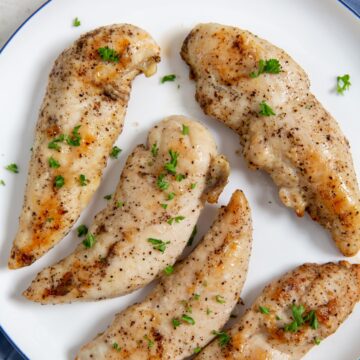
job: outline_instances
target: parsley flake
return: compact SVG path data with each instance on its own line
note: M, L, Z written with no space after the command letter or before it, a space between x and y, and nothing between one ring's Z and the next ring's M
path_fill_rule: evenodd
M119 55L115 50L110 48L107 46L98 49L98 53L103 61L118 63L119 61Z
M115 342L114 342L112 346L113 348L114 349L119 352L123 349L117 344L119 343Z
M168 224L172 225L175 220L175 223L179 223L181 221L185 219L185 217L183 216L178 216L171 218L167 221L168 223Z
M183 124L182 127L182 134L185 135L189 135L189 127Z
M166 246L171 242L169 241L165 242L165 241L158 239L152 238L148 238L148 242L152 244L153 245L153 249L160 251L160 252L164 253L166 249Z
M223 296L219 295L216 295L215 298L216 302L217 302L221 304L227 303L226 302Z
M314 342L317 346L318 345L321 343L321 339L317 337L314 338Z
M59 189L65 184L65 180L63 176L59 175L57 175L54 180L54 186Z
M151 152L154 158L155 157L159 154L158 153L159 149L157 145L157 143L154 143L151 148Z
M118 208L120 208L124 206L124 202L120 201L117 201L116 206Z
M174 74L168 74L170 75L166 75L161 78L161 82L162 84L166 82L171 82L175 81L176 77L176 75Z
M192 246L194 240L197 233L197 226L195 225L192 232L190 237L187 243L187 246Z
M96 241L96 237L92 233L88 233L86 236L85 240L83 241L83 245L87 248L91 248L95 245Z
M83 224L81 225L77 228L77 233L79 238L80 237L84 236L88 233L88 229L86 225Z
M195 320L191 317L185 314L183 314L181 318L182 321L192 325L195 325Z
M260 115L265 116L267 116L276 115L271 107L264 101L263 100L260 104Z
M266 60L261 59L258 63L258 68L257 72L253 72L248 75L252 78L255 78L264 73L278 74L281 70L281 66L278 60L276 59L271 59L264 61Z
M193 352L195 354L197 354L201 352L202 348L200 347L196 347Z
M163 203L162 202L161 206L163 209L167 209L168 205L169 204Z
M81 137L78 131L81 126L82 125L79 125L73 128L72 135L69 136L69 135L64 136L65 139L68 145L76 147L81 145L80 144Z
M156 183L158 188L163 191L167 189L168 189L169 185L169 183L165 180L164 179L166 175L164 174L160 174L157 179L157 181Z
M181 323L179 319L175 318L172 319L172 324L175 330L178 326L180 326Z
M119 155L122 151L123 150L118 147L119 146L114 146L112 149L111 154L110 152L110 157L116 159L117 159Z
M169 201L174 199L175 195L175 194L176 193L172 192L168 194L167 200L169 200Z
M197 183L191 183L190 187L191 189L195 189L197 185Z
M176 181L180 182L181 181L185 179L187 177L183 174L176 174L175 177Z
M169 276L170 275L174 272L174 267L172 265L168 265L164 270L165 275Z
M268 308L264 306L259 306L259 311L263 314L264 314L268 315L270 312L269 308Z
M170 173L174 175L176 174L177 159L178 159L179 154L176 152L170 149L169 152L170 158L170 162L166 163L164 166L165 170L166 170Z
M60 136L55 137L52 141L48 143L48 147L49 149L53 149L59 151L60 149L59 143L63 142L65 138L65 135L63 134L58 135Z
M146 334L144 337L145 341L146 339L148 343L148 347L149 349L153 347L155 343L154 342L154 341L150 339Z
M7 170L13 173L19 173L19 169L17 164L13 163L8 165L4 168Z
M193 296L194 300L199 300L200 298L200 294L195 293Z
M75 27L79 27L81 24L80 20L79 20L77 16L73 21L73 26Z
M226 332L219 332L214 330L212 333L214 336L215 334L218 339L218 340L220 347L224 347L230 342L231 338Z
M349 90L351 84L350 81L350 75L348 74L346 74L342 76L337 76L337 93L343 95L345 90Z
M51 156L48 160L48 165L49 163L50 168L58 168L60 167L60 163Z
M89 182L89 181L84 174L80 174L79 179L80 185L82 186L86 186Z

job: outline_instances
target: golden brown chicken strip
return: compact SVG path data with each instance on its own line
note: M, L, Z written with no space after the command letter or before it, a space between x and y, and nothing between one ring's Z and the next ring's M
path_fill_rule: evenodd
M205 113L223 122L239 134L244 156L251 168L264 170L270 175L279 188L279 197L285 205L294 209L298 216L302 216L306 210L313 219L329 229L337 246L344 255L351 256L356 254L360 247L360 195L348 142L335 120L309 91L309 80L303 69L284 51L247 31L238 28L214 24L201 24L194 28L184 42L181 55L190 67L192 75L196 81L196 98Z
M351 313L355 305L360 299L360 265L350 264L345 261L337 263L317 264L305 264L288 273L283 277L267 286L253 305L230 331L224 332L212 343L204 349L196 359L201 360L215 359L250 360L299 360L314 346L319 345L322 340L333 334Z

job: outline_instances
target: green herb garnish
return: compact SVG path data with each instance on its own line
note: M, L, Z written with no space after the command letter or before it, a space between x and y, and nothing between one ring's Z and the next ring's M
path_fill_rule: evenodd
M174 199L175 195L175 194L176 193L172 192L168 194L167 200L169 200L169 201Z
M83 225L80 225L77 229L77 233L79 238L80 237L84 236L88 233L88 229L87 226L82 224Z
M195 225L192 232L190 237L187 243L187 246L191 246L192 245L194 240L197 233L197 226Z
M161 206L163 209L167 209L168 205L169 204L163 203L162 202Z
M175 318L172 319L172 324L175 330L178 326L180 326L181 323L179 319Z
M165 275L169 275L168 276L172 274L174 271L174 267L172 265L168 265L164 270Z
M186 218L183 216L177 216L172 218L171 217L168 221L167 220L168 224L172 225L174 221L177 223L178 223Z
M152 238L148 238L148 242L152 244L153 245L153 249L160 251L160 252L164 253L166 249L166 246L171 242L169 241L165 242L165 241L158 239Z
M77 16L73 21L73 26L75 27L79 27L81 24L80 20L79 20Z
M181 320L189 324L194 325L195 325L195 320L191 317L185 314L183 314L181 318Z
M200 347L196 347L193 352L195 354L197 354L201 352L202 348Z
M157 179L157 181L156 183L158 188L163 191L165 190L169 187L169 183L164 179L166 175L164 174L160 174Z
M183 124L182 127L182 134L184 135L188 135L189 133L189 127Z
M176 174L177 159L178 159L179 154L170 149L169 152L170 158L170 162L166 163L164 166L165 170L166 170L170 173L174 175Z
M120 201L117 201L116 206L118 208L120 208L124 206L124 202Z
M220 347L224 347L230 342L231 338L226 332L219 332L214 330L212 333L214 336L215 334L218 339L218 340Z
M49 163L50 168L58 168L60 167L60 163L57 161L51 156L48 160L48 165Z
M176 181L180 182L181 181L185 179L187 177L183 174L176 174L175 177Z
M154 143L151 148L151 152L154 158L155 157L159 154L158 153L159 149L157 145L157 143Z
M349 90L351 84L350 81L350 75L348 74L346 74L342 76L337 76L337 93L343 95L343 94L345 90Z
M107 194L109 195L105 195L104 198L106 200L110 200L112 198L112 194Z
M76 147L81 145L80 144L81 137L78 131L81 126L80 124L73 129L72 134L71 136L65 136L65 139L68 145Z
M8 165L4 168L7 170L13 173L19 173L19 169L17 165L18 164L13 163Z
M200 298L200 294L195 293L193 296L194 300L199 300Z
M98 53L103 61L118 63L119 61L119 55L115 50L110 48L107 46L98 49Z
M59 143L63 142L65 138L65 135L63 134L61 134L55 138L50 142L48 143L48 147L49 149L53 149L59 151L60 149Z
M258 68L257 72L253 72L248 75L252 78L255 78L264 73L278 74L281 70L281 66L278 60L276 59L271 59L264 61L266 60L261 59L258 64Z
M161 78L161 82L162 84L166 82L170 82L168 81L172 82L176 79L176 75L174 74L168 74L170 75L166 75Z
M224 304L226 302L223 296L219 295L216 295L215 298L216 302L221 303L219 304Z
M314 338L314 342L317 346L318 345L321 343L321 339L317 337Z
M84 174L80 174L79 179L80 185L82 186L86 186L89 182L89 181Z
M91 248L95 245L96 241L96 239L95 235L94 235L90 233L89 232L86 236L85 240L83 241L83 245L87 248Z
M259 311L263 314L264 314L268 315L270 312L269 308L263 306L259 306Z
M54 186L59 189L60 188L65 184L65 180L63 176L59 175L57 175L54 180Z
M149 349L153 347L154 345L154 341L150 339L146 334L144 337L145 341L146 339L148 343L148 347Z
M276 115L271 107L264 101L263 100L260 104L260 115L265 116L267 116Z
M118 147L119 146L114 146L112 149L111 154L110 152L110 157L116 159L117 159L119 155L122 151L123 150Z
M117 342L114 342L112 346L113 348L114 349L119 352L120 352L122 348L119 346Z
M197 183L191 183L190 187L191 189L195 189L197 185Z

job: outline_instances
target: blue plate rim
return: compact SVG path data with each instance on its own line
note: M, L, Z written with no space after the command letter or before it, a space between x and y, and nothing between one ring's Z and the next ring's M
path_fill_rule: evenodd
M20 25L12 34L9 38L1 48L0 50L0 54L2 53L7 46L24 25L39 12L51 2L54 0L48 0L38 8L22 23ZM24 360L29 360L29 359L20 349L0 325L0 332L12 346L17 352ZM347 0L336 0L345 7L351 12L359 19L360 19L360 14L345 1Z

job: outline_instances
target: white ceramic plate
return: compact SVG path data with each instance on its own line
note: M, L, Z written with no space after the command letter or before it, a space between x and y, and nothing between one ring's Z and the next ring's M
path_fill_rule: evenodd
M204 115L194 99L194 83L188 79L188 69L179 56L180 44L192 27L199 22L216 22L238 26L253 32L286 50L308 73L312 82L312 91L339 122L351 145L356 169L360 172L360 123L359 119L360 81L360 21L336 0L273 0L171 1L151 0L126 1L112 0L53 0L40 11L17 33L0 56L0 179L5 179L6 187L0 187L0 323L10 337L30 359L59 359L73 358L80 346L105 329L115 314L143 297L146 289L124 297L105 301L52 306L41 306L25 300L20 294L37 272L71 252L78 241L74 231L49 253L30 267L14 271L8 270L6 266L8 254L17 226L17 220L21 207L35 124L46 85L48 74L56 57L82 33L102 25L125 22L135 24L149 31L162 47L162 61L156 75L149 79L141 76L135 80L124 129L117 143L124 150L119 160L109 162L101 186L79 222L89 224L94 215L105 206L104 195L113 191L125 160L135 145L145 141L147 132L154 123L171 114L185 114L199 120L208 126L216 138L220 151L228 156L232 169L231 179L220 199L220 204L226 204L234 188L245 190L253 211L254 235L253 249L248 277L242 295L246 305L250 305L266 283L288 270L305 262L324 262L342 259L328 234L306 216L300 219L280 204L275 187L266 175L248 170L243 161L236 153L239 148L237 136L224 126ZM330 359L353 360L360 357L360 305L336 333L310 352L306 359ZM351 74L352 88L343 96L337 96L334 90L336 75ZM206 231L215 215L215 207L208 206L200 219L200 235ZM178 77L177 82L160 85L159 77L174 72ZM13 162L19 165L21 172L17 175L6 172L4 166ZM77 15L83 24L77 28L72 27L72 21ZM359 256L352 261L360 261Z

